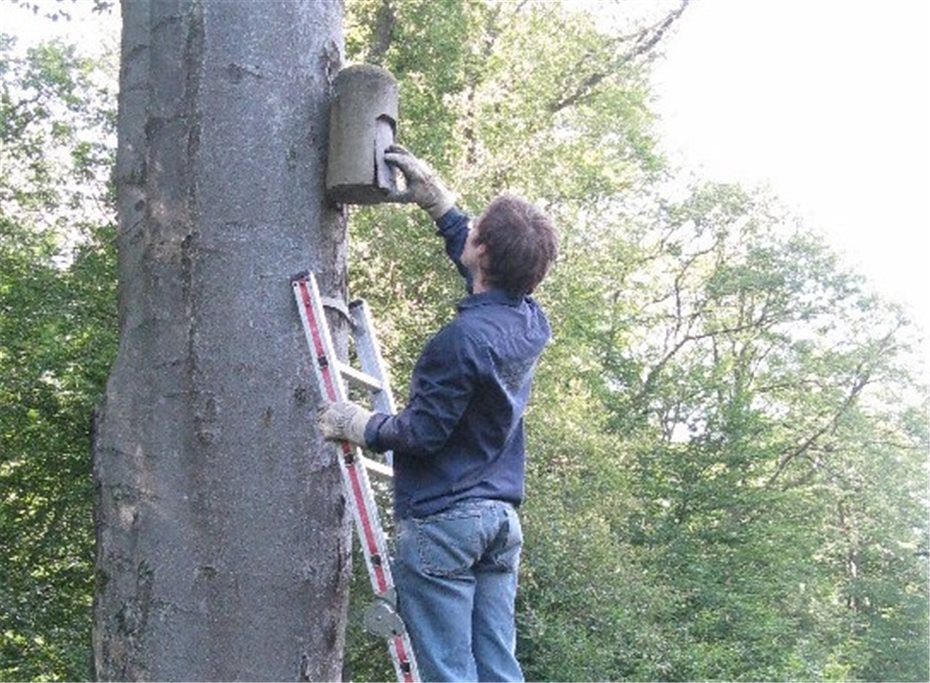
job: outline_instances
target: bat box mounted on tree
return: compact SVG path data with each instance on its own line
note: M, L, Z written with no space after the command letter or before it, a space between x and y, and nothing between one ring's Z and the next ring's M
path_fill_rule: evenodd
M396 80L388 70L371 65L354 65L343 69L337 74L333 85L334 95L331 108L326 193L335 202L351 204L374 204L390 201L387 196L396 189L393 170L383 161L384 149L394 142L398 109L398 93Z

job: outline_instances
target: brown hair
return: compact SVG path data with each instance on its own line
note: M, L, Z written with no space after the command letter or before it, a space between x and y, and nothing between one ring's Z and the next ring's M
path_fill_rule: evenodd
M504 290L513 296L521 296L531 293L543 279L556 258L558 250L558 236L554 225L547 215L534 205L521 197L505 194L494 199L476 223L476 243L486 245L487 263L484 274L487 284Z

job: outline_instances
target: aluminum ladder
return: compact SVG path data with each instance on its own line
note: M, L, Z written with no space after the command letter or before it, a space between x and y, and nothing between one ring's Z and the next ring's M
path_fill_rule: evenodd
M329 401L345 401L348 396L348 383L371 392L373 408L379 412L394 414L395 408L368 305L362 300L352 301L347 308L340 302L329 302L321 297L315 276L311 271L293 277L291 282L303 328L313 359L312 365L322 398ZM385 464L365 457L360 448L348 442L340 442L338 460L347 502L352 511L375 599L365 613L364 623L369 632L386 639L398 681L408 683L419 682L419 674L409 636L396 608L396 593L391 573L386 541L368 475L368 470L386 477L393 477L391 453L386 454ZM337 357L324 311L325 306L338 310L350 320L360 371Z

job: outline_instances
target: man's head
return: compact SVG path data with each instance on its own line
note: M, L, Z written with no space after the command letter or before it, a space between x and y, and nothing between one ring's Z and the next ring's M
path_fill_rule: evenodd
M505 194L495 198L474 224L462 259L466 266L472 267L465 259L474 259L479 262L484 286L499 288L514 296L521 296L531 293L542 280L557 257L558 237L553 223L543 212L531 203L514 195Z

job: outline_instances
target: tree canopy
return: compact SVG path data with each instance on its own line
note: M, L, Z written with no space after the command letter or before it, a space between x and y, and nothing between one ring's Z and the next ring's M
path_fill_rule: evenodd
M845 265L817 233L764 191L687 177L662 157L650 100L649 67L687 2L659 3L621 32L601 30L587 13L567 10L554 0L352 0L346 3L346 61L381 64L397 77L400 89L399 141L432 163L473 215L501 190L515 191L539 203L558 221L562 241L559 263L536 294L552 319L555 339L543 356L527 421L529 469L517 649L529 680L928 680L928 393L919 380L919 329ZM86 679L94 535L89 447L89 422L116 348L113 198L108 186L113 150L113 73L60 43L45 44L22 55L4 39L0 56L0 540L6 558L0 578L0 679ZM349 290L370 301L399 398L425 339L451 314L462 291L427 219L406 205L349 209ZM393 675L382 644L363 635L353 614L346 665L353 680L384 680ZM363 581L353 586L353 601L366 602Z

